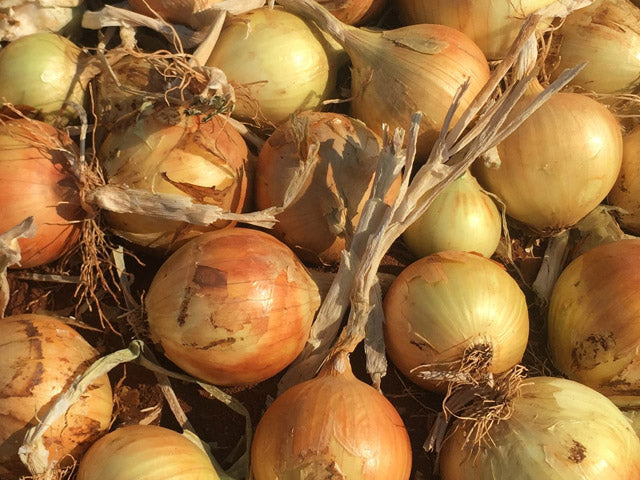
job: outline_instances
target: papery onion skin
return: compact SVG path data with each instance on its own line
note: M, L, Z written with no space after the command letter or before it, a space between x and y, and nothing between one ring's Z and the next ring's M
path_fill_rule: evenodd
M78 333L59 319L45 315L23 314L0 319L0 357L3 363L0 372L0 474L3 478L17 478L26 471L18 456L18 450L24 439L27 429L37 424L51 406L51 401L66 389L76 377L86 369L98 354ZM49 451L49 462L57 462L70 455L77 459L110 425L113 406L111 386L108 377L104 375L94 382L73 406L47 430L43 438L45 448ZM62 465L71 463L71 458L67 457Z
M640 236L640 127L636 127L629 133L623 137L623 155L621 169L617 180L608 197L609 203L624 210L624 212L618 212L617 214L620 224L625 230Z
M525 296L515 281L500 264L476 254L454 251L446 251L427 256L406 267L394 281L385 296L383 305L385 314L384 335L387 354L402 373L423 388L440 392L447 388L447 382L421 377L419 367L428 365L430 370L447 372L453 368L446 365L460 362L466 349L485 346L490 350L489 370L494 373L504 372L520 362L528 342L529 322Z
M64 34L73 33L79 28L82 14L84 10L84 0L4 0L0 9L0 41L13 41L21 37L35 33L46 31Z
M322 5L330 11L336 18L345 23L352 25L363 25L380 15L387 5L387 0L318 0L318 3Z
M0 201L3 207L0 223L0 234L8 231L29 216L33 216L36 229L35 237L18 239L22 258L20 267L29 268L53 262L76 247L80 236L81 222L85 215L80 205L78 188L69 169L69 160L66 155L77 156L77 148L66 134L46 123L25 119L0 120Z
M285 480L337 478L348 480L408 480L411 472L411 447L406 429L399 415L391 403L378 391L357 379L352 372L348 359L346 355L328 361L316 378L291 387L275 400L265 413L256 428L251 450L252 468L256 480Z
M167 357L188 373L207 382L222 385L241 385L257 383L274 375L289 365L301 351L308 337L312 321L320 302L318 288L302 264L289 248L270 235L260 231L242 228L233 228L206 233L190 241L177 251L161 266L153 280L146 297L146 309L152 336L163 348Z
M629 239L608 243L592 249L575 259L562 273L554 286L549 306L548 319L549 347L553 363L559 370L570 378L581 382L606 394L620 393L636 395L640 393L640 330L637 319L640 315L640 302L637 295L640 290L640 240Z
M499 479L538 480L542 479L557 480L632 480L640 478L640 441L622 414L612 402L597 392L576 382L560 378L546 377L536 377L523 380L522 391L513 398L512 416L492 425L485 440L487 447L480 447L476 455L464 441L464 429L456 430L445 442L440 454L440 469L442 480L494 480Z

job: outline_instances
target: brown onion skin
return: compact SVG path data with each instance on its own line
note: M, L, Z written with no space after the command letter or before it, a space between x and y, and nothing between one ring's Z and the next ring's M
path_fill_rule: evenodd
M616 212L620 224L625 230L636 235L640 235L640 126L636 126L633 130L623 137L623 155L621 169L617 181L608 196L609 203L620 208L625 212Z
M320 302L318 289L303 265L288 247L272 236L261 231L243 228L233 228L204 234L189 242L171 256L159 269L149 289L146 299L146 309L152 336L163 348L167 357L191 375L214 384L225 385L241 385L257 383L274 375L289 365L301 351L308 337L312 321Z
M387 0L318 0L318 3L322 5L326 8L338 19L346 24L355 25L362 25L373 20L380 15L387 5Z
M0 121L0 203L3 207L0 223L0 233L4 233L30 216L34 217L36 232L34 237L18 239L22 257L20 268L30 268L51 263L70 251L77 245L80 235L81 221L85 215L80 205L78 188L69 169L69 162L62 149L73 155L77 155L77 148L66 134L50 125L39 121L24 119Z
M37 424L51 406L51 401L69 386L76 376L86 369L98 354L76 331L57 318L43 315L23 314L0 319L0 356L3 360L3 367L0 371L0 478L17 478L26 471L18 456L18 449L22 443L27 429ZM67 454L79 459L84 451L109 427L113 405L111 388L108 377L104 375L91 385L85 393L44 435L44 445L49 451L49 461L61 461ZM71 459L67 458L64 462L69 463Z
M296 480L302 478L339 478L359 480L407 480L411 472L412 454L408 435L401 418L391 403L378 391L353 376L347 355L328 361L316 378L297 385L287 390L267 409L256 429L251 449L252 467L255 480Z

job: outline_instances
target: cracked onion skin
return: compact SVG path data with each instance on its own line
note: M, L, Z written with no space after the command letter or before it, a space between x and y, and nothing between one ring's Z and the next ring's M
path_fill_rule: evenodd
M232 228L206 233L190 241L177 251L161 266L153 280L146 298L146 309L152 336L163 348L166 356L186 372L207 382L220 385L244 385L257 383L274 375L290 364L301 351L308 337L312 321L320 303L318 288L303 265L286 245L270 235L257 230L242 228Z

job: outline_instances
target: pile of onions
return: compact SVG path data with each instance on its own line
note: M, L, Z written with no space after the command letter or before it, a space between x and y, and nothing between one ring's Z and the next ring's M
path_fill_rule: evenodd
M365 480L409 480L411 468L411 445L401 418L393 406L379 391L357 379L353 374L346 354L339 353L327 362L317 377L286 390L267 410L256 428L251 451L253 473L256 480L337 478Z
M387 0L318 0L318 3L323 6L342 22L352 25L359 25L367 23L382 13L387 4Z
M163 427L148 425L132 425L117 429L103 437L92 445L80 462L77 475L77 480L168 480L220 480L218 475L204 450L186 437L176 432Z
M609 194L608 199L611 204L625 210L618 214L620 224L625 229L636 235L640 234L640 127L636 127L628 134L623 139L623 154L622 163L618 179Z
M481 188L475 179L468 171L448 185L438 195L423 215L406 229L402 237L407 247L415 256L422 257L445 250L455 250L481 253L484 257L491 257L497 248L501 236L502 222L500 214L494 202Z
M498 263L473 253L447 251L422 258L405 268L393 282L384 299L385 326L384 331L386 348L390 358L403 374L424 388L437 391L445 390L448 384L442 380L449 373L454 377L460 368L465 368L466 354L477 352L481 357L479 367L486 368L486 372L500 373L508 370L520 362L527 344L529 327L526 299L515 280Z
M151 192L177 194L191 197L195 203L217 205L226 211L241 212L244 206L247 192L247 172L248 150L243 138L228 122L226 117L218 115L207 120L203 115L189 115L182 109L159 105L145 110L131 122L122 123L108 135L101 147L99 154L110 184L121 185ZM182 222L138 214L109 212L104 215L113 231L130 242L163 253L177 248L189 239L205 231L231 226L229 221L220 221L206 227L195 226Z
M295 117L278 127L264 145L259 154L255 188L257 206L261 209L282 205L289 184L305 159L300 157L297 125L305 125L309 143L319 142L318 161L310 180L298 200L277 217L278 222L272 230L304 260L316 264L336 264L340 262L341 251L349 246L348 240L355 230L365 203L370 194L381 151L381 143L378 137L360 121L341 114L312 112ZM389 201L393 201L398 192L399 179L387 195Z
M77 148L66 134L46 123L26 119L0 120L0 203L4 206L0 221L0 233L6 232L30 216L34 217L36 232L34 238L22 238L18 240L22 256L21 267L28 268L50 263L71 250L77 245L84 212L81 208L76 181L69 169L69 163L77 153Z
M0 475L4 478L18 478L27 471L18 458L18 451L27 430L37 424L50 407L51 401L67 388L77 375L87 368L98 354L78 333L59 319L43 315L25 314L5 318L0 321L0 357L3 363L0 372ZM89 387L86 392L68 411L65 415L51 425L43 437L44 447L49 451L49 461L53 464L71 462L70 454L77 459L110 425L113 406L111 389L108 377L104 375Z
M553 233L572 226L585 216L605 198L615 183L622 161L622 137L618 121L606 108L593 99L580 94L560 92L554 95L528 118L518 129L497 146L501 162L498 168L478 162L474 164L474 172L479 181L486 189L495 194L506 203L506 214L542 233ZM523 98L519 101L511 115L515 115L525 109L542 88L535 79Z
M289 248L273 237L260 231L242 228L233 228L204 234L190 241L177 251L160 267L146 295L146 310L152 336L163 348L167 357L188 373L210 383L224 385L240 385L257 383L276 374L292 362L302 349L308 337L312 321L320 302L318 289L303 265Z
M634 393L640 390L639 370L640 350L640 327L637 320L640 315L640 300L638 296L640 289L640 239L611 242L592 249L574 260L562 273L555 284L550 302L548 315L549 347L554 365L567 376L608 394L619 393Z
M624 416L612 402L597 392L576 382L560 378L536 377L524 380L519 394L512 399L511 415L491 426L482 445L472 450L467 441L465 424L460 422L446 441L440 454L440 469L442 480L545 479L572 480L630 480L640 478L640 441Z

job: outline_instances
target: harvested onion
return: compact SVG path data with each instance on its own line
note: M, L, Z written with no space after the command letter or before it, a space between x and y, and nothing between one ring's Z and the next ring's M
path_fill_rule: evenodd
M24 36L40 32L55 32L63 34L73 33L80 25L80 21L84 7L84 0L4 0L0 6L0 41L12 41Z
M636 127L628 134L623 139L623 155L621 169L617 180L608 197L610 203L624 210L624 212L618 213L619 221L623 228L637 235L640 234L640 127Z
M381 13L387 4L387 0L318 0L318 3L322 5L342 22L352 25L361 25L371 20Z

